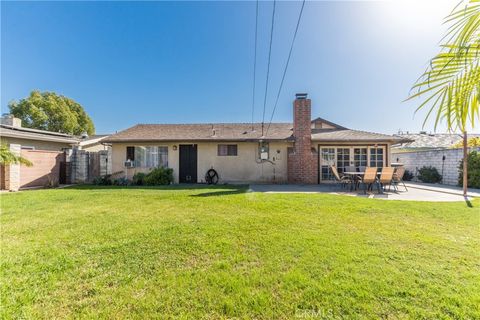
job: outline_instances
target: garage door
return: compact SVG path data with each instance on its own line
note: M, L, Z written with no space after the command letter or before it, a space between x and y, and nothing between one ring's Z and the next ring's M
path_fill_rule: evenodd
M63 152L38 150L22 150L21 153L22 157L29 159L33 164L33 166L29 167L22 165L20 169L20 188L42 186L48 185L49 181L59 182L60 174L61 162L64 162L65 156Z

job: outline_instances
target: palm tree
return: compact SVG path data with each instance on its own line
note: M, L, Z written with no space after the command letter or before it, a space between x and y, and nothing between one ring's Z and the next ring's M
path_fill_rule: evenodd
M5 165L18 164L22 164L27 166L31 166L34 164L27 159L17 155L11 152L6 144L0 144L0 164Z
M448 131L460 130L463 134L463 195L467 196L467 155L468 151L467 140L467 127L475 127L475 121L479 119L480 87L480 0L468 0L460 3L446 19L446 23L451 24L446 35L443 39L445 44L441 46L441 52L432 59L428 68L417 81L413 88L416 92L410 95L408 100L421 96L424 100L415 112L421 109L428 108L424 123L433 115L435 116L435 130L440 122L446 121Z

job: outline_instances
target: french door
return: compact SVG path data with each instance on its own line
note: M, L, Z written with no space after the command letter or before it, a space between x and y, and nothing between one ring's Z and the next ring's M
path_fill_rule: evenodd
M385 154L386 150L385 146L322 146L324 147L319 146L320 154L319 165L320 181L331 181L335 179L330 169L332 165L336 166L339 173L346 171L348 166L358 168L369 167L383 167L385 164Z

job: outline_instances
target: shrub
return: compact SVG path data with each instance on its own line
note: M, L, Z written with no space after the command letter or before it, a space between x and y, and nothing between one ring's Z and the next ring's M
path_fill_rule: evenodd
M435 167L429 166L425 166L421 168L420 167L418 177L422 182L429 183L437 183L441 182L442 178L442 176Z
M467 159L467 163L468 167L467 174L468 181L467 186L471 188L480 188L480 152L473 151L468 154ZM463 161L460 161L459 168L459 173L458 184L463 187Z
M116 179L112 180L112 184L118 186L126 186L130 185L130 181L125 177L123 177Z
M103 176L95 177L93 180L93 184L98 185L112 185L111 175L105 175Z
M132 184L135 185L144 185L144 180L146 176L146 174L142 172L137 172L139 173L135 173L132 179Z
M173 169L169 168L165 168L159 167L161 168L156 168L151 171L144 177L143 181L145 185L167 185L173 183Z
M404 181L412 181L413 177L414 179L414 174L410 171L409 170L405 170L405 172L403 178Z

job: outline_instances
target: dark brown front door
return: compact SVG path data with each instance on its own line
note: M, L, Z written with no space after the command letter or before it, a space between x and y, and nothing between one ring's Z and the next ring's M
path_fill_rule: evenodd
M197 145L195 144L193 145L179 145L179 155L180 159L179 164L179 183L197 183Z

